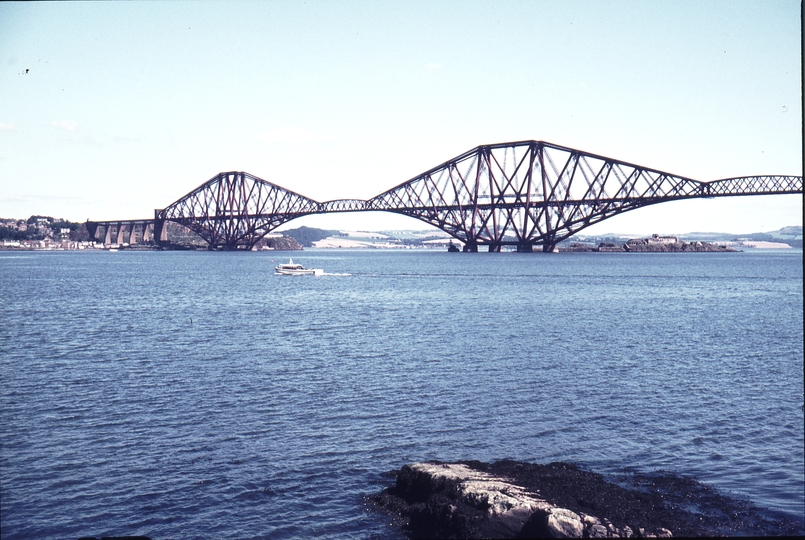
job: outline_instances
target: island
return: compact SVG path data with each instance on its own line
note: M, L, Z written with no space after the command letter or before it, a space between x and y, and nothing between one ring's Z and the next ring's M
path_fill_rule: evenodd
M673 236L662 236L655 234L646 238L630 239L624 243L600 242L597 246L579 243L572 243L567 246L560 247L558 251L571 252L678 252L735 252L739 251L725 245L719 245L703 241L684 242Z

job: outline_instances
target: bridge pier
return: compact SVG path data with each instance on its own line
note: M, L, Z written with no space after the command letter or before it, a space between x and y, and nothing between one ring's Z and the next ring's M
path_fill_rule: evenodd
M94 241L96 240L96 236L98 227L97 223L93 223L87 220L86 224L87 230L89 234L90 239Z
M466 242L464 246L462 251L465 252L478 252L478 248L477 243L473 242Z
M143 226L142 235L142 243L147 244L151 238L152 235L150 234L152 230L151 225L147 223L146 222Z
M131 220L129 221L107 222L93 222L87 221L86 226L90 237L93 242L99 243L109 246L115 244L121 245L128 244L133 246L152 243L154 240L154 222L150 220Z
M167 242L167 229L165 226L165 219L161 218L160 214L163 210L155 209L153 236L154 242L159 245L162 245Z
M493 253L493 252L498 253L501 251L501 247L502 247L500 243L490 243L488 247L488 252Z
M522 253L529 253L533 252L533 244L529 243L519 243L517 246L516 251Z

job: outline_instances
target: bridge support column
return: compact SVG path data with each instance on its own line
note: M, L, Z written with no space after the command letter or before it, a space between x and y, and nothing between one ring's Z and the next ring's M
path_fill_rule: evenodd
M90 238L93 242L97 240L98 224L87 221L86 224L87 229Z
M142 243L146 245L149 241L152 235L151 236L152 228L152 224L148 223L144 223L143 225L142 236Z
M155 210L154 229L154 240L156 244L161 245L167 242L167 228L165 225L165 220L160 217L161 210L157 209Z
M477 243L473 242L468 242L464 245L463 250L463 252L478 252L478 248Z
M550 230L546 236L545 240L542 246L543 253L551 253L558 252L557 243L555 239L555 231Z
M116 243L121 246L124 242L124 232L126 227L125 224L119 223L117 224L117 228Z
M112 243L112 239L111 234L112 227L108 222L105 226L104 245L109 245Z
M501 250L501 244L497 243L493 243L488 246L488 252L493 253L499 253Z

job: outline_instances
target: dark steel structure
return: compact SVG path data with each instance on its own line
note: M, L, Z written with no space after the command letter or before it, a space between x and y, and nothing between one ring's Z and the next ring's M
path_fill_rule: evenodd
M163 210L155 210L155 235L163 240L164 224L167 220L179 223L201 236L211 248L232 248L241 247L250 248L266 234L286 222L301 216L320 212L320 203L243 172L228 172L217 175Z
M541 141L523 141L477 147L368 200L350 199L318 202L243 172L220 173L163 210L156 210L153 222L153 238L158 242L165 242L165 222L172 221L185 226L203 238L211 249L249 249L266 234L286 222L305 215L336 212L387 211L414 217L446 232L464 245L464 251L477 251L479 246L488 246L489 251L498 251L507 244L527 253L539 246L544 251L553 251L557 243L593 224L626 211L671 200L769 194L795 194L803 192L802 176L751 176L704 182ZM108 235L114 229L122 239L124 223L140 222L87 222L93 238L101 225Z

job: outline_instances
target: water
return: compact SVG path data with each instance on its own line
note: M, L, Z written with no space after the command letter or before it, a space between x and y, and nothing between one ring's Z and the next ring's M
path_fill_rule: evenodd
M450 254L441 252L312 250L292 254L297 262L343 276L273 276L273 265L287 259L288 253L132 252L1 252L0 269L3 312L0 330L0 477L3 538L57 539L109 535L147 535L153 538L334 538L401 537L385 516L370 510L364 499L390 482L382 473L413 461L510 458L537 462L574 461L602 472L670 470L708 483L728 494L802 518L805 501L803 450L803 303L801 251L687 254Z

